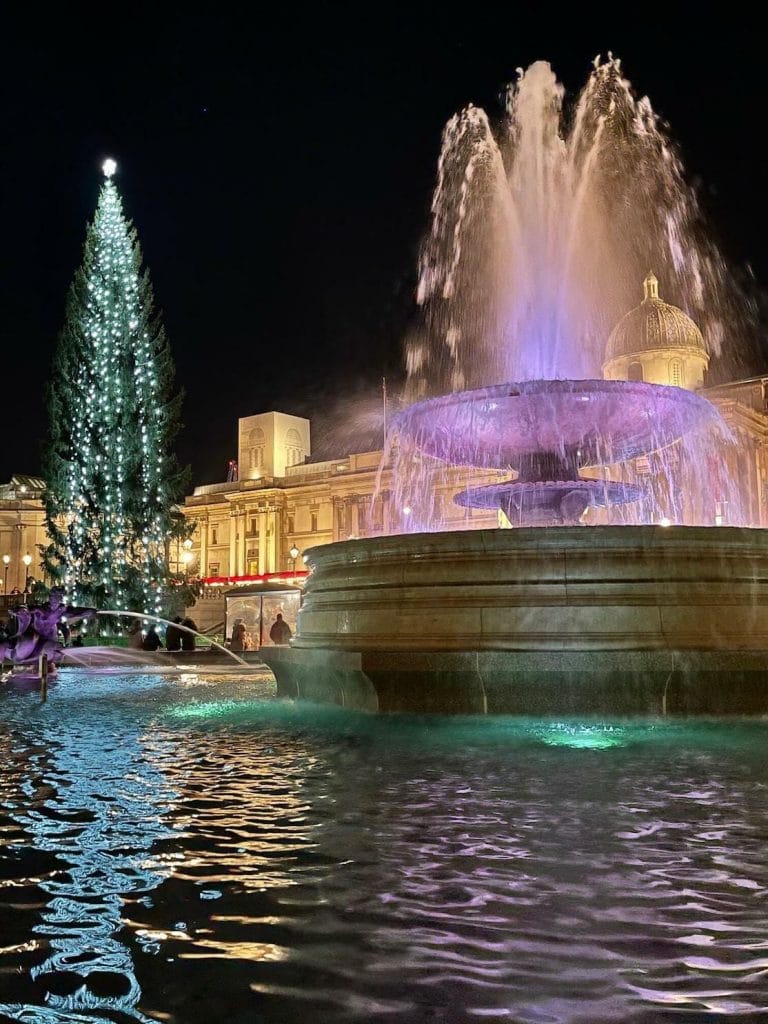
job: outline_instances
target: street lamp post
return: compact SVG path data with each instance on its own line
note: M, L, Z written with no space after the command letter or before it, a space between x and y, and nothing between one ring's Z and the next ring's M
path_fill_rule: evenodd
M295 573L295 563L300 553L298 547L294 543L289 550L289 556L291 560L291 571Z
M183 545L184 550L181 557L184 567L185 579L188 579L189 573L189 568L194 556L191 550L193 544L192 539L188 538L184 540Z
M7 585L8 581L9 566L11 559L10 555L6 554L2 558L4 565L4 594L7 595L8 589Z
M27 593L29 592L29 585L30 579L29 572L29 568L32 562L32 557L28 552L22 557L22 561L25 566L25 581L24 592Z

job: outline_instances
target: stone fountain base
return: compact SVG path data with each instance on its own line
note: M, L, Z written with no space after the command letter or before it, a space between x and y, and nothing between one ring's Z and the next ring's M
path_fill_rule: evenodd
M644 527L560 527L406 535L339 543L311 549L307 558L312 571L293 646L261 651L276 676L280 694L379 711L540 714L768 714L768 532L743 528Z

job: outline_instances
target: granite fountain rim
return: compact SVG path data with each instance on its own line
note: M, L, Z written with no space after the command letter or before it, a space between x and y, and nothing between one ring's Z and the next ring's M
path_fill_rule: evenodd
M768 552L768 528L755 526L700 526L644 524L640 525L557 525L403 533L336 541L304 549L304 560L310 570L320 561L324 564L378 561L392 557L423 558L434 554L513 553L529 550L568 550L580 552L645 548L681 551L687 548L722 546L722 555L753 552L765 556Z

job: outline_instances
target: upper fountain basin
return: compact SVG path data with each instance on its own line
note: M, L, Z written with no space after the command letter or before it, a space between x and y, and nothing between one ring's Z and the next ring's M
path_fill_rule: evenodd
M716 408L697 393L674 387L632 381L596 380L536 380L492 386L465 392L454 393L414 404L397 416L392 429L402 437L407 437L422 453L455 465L504 468L516 465L522 456L546 452L574 452L580 465L604 465L633 458L664 447L692 431L715 427L722 429L723 422Z

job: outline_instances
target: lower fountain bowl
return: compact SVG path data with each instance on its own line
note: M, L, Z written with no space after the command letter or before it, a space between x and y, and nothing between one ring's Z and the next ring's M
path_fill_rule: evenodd
M539 525L575 524L588 507L602 507L637 501L643 494L643 489L635 485L604 479L571 479L551 481L510 481L468 488L455 496L454 502L463 507L502 509L512 524Z
M641 527L559 527L401 535L338 543L310 549L307 556L311 572L293 646L262 651L277 678L279 693L373 710L454 713L577 714L768 714L768 531L737 528Z

